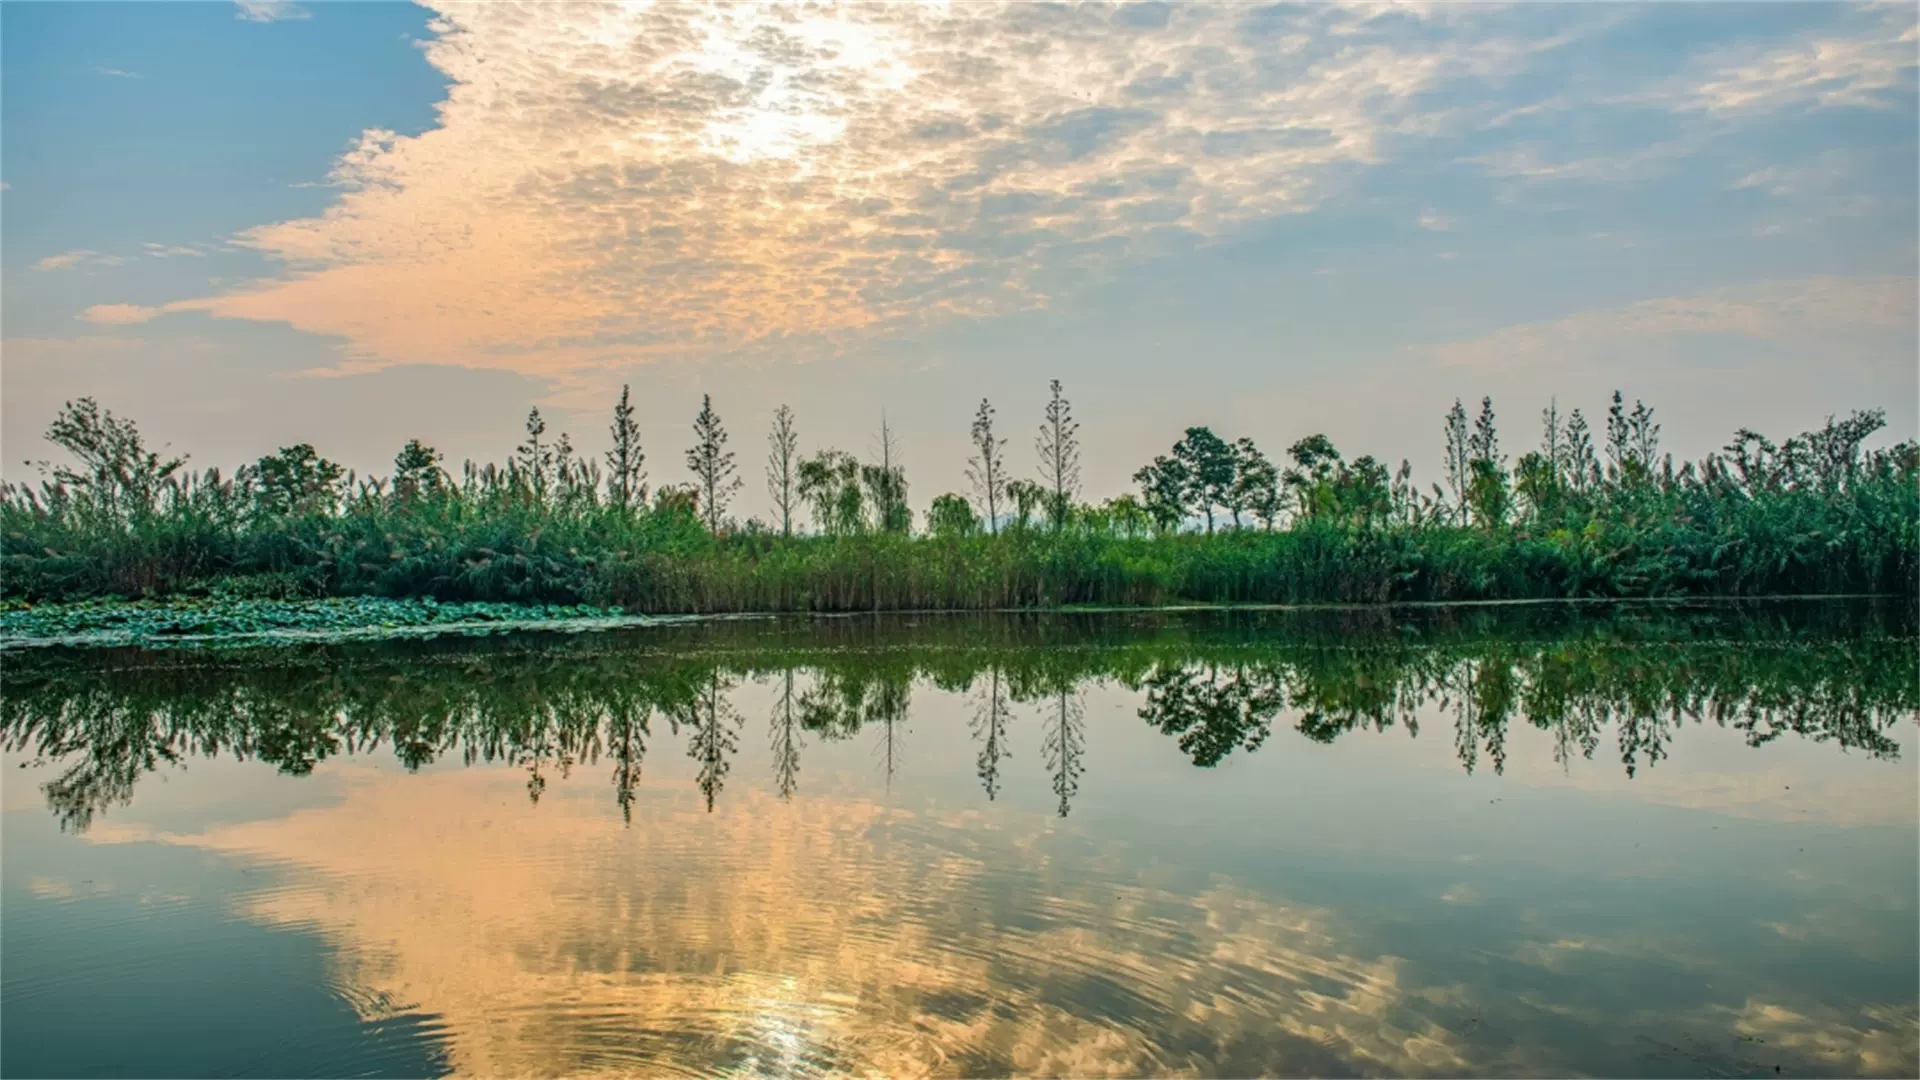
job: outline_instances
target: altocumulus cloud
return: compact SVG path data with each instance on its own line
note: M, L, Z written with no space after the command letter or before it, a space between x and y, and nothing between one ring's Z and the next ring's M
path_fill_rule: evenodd
M493 367L551 376L648 359L778 343L786 347L1037 305L1128 262L1213 241L1252 221L1311 209L1336 194L1341 176L1390 160L1397 146L1478 129L1513 110L1501 87L1581 37L1579 14L1546 33L1482 8L1312 6L1280 12L1237 6L986 5L558 7L494 3L439 6L425 57L451 81L436 127L414 138L372 130L333 169L342 197L321 216L264 225L235 238L283 264L282 276L165 308L267 321L343 338L345 370L418 362ZM1706 113L1863 102L1911 82L1912 49L1870 43L1912 32L1910 9L1864 15L1858 36L1711 55L1684 78L1604 91L1616 102L1656 95ZM100 304L84 317L97 322L133 322L151 310ZM1592 104L1561 97L1540 108Z

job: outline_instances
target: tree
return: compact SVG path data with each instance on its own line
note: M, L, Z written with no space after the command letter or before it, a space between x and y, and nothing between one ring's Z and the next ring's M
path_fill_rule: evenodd
M946 493L935 498L930 506L927 517L927 529L933 536L944 538L964 538L979 531L980 521L971 504L965 497L952 493Z
M1146 506L1128 492L1107 500L1102 509L1109 526L1120 535L1131 539L1141 535L1152 518Z
M1474 429L1468 440L1468 451L1470 459L1490 461L1497 466L1504 466L1504 461L1499 453L1494 411L1490 396L1483 398L1481 410L1475 422Z
M303 443L283 448L274 454L259 458L249 471L255 487L257 504L264 513L280 516L302 516L330 513L339 494L345 471L343 467L318 455L310 444Z
M1617 388L1613 393L1608 412L1607 427L1607 456L1609 477L1617 482L1625 483L1630 470L1631 454L1629 429L1625 415L1622 394Z
M514 464L527 479L536 502L543 502L546 495L549 477L553 470L553 449L551 445L540 440L548 429L536 406L530 410L526 423L527 441L516 448Z
M164 485L186 463L186 456L164 459L157 453L147 450L135 423L101 409L93 398L66 402L46 431L45 438L70 453L83 466L83 472L41 461L40 470L51 473L55 481L73 489L99 512L111 518L134 518L151 513Z
M1552 478L1556 487L1559 479L1559 470L1564 458L1562 443L1563 437L1562 428L1557 408L1557 399L1550 399L1550 405L1542 411L1542 444L1540 452L1541 464L1552 473Z
M881 428L878 436L879 464L862 466L861 476L875 514L874 528L879 532L907 533L911 526L911 512L907 503L907 487L903 466L899 464L897 444L883 415Z
M1007 476L1004 458L1005 438L996 438L993 428L994 411L987 399L982 398L969 433L975 450L969 461L966 475L973 487L988 533L997 533L997 523L1006 495Z
M1133 479L1141 488L1145 512L1162 532L1176 532L1188 513L1188 498L1192 485L1187 464L1177 458L1157 456L1152 462L1135 473Z
M1242 437L1233 444L1234 476L1227 503L1236 529L1242 526L1241 514L1249 511L1270 530L1278 511L1278 473L1274 465L1257 447L1250 438Z
M1302 517L1315 518L1336 516L1341 508L1336 482L1344 465L1341 454L1324 434L1314 434L1298 440L1289 448L1288 453L1294 464L1283 476L1283 482L1294 494L1299 513Z
M742 484L735 474L735 455L725 449L728 437L721 420L712 408L710 396L703 394L703 405L693 424L696 442L686 453L686 464L695 477L695 486L700 498L700 512L709 531L717 533L725 520L726 504Z
M1609 475L1617 483L1625 487L1637 486L1652 478L1657 457L1660 426L1653 421L1653 410L1637 399L1633 410L1630 414L1625 411L1621 391L1614 390L1609 408L1607 426L1607 451Z
M639 427L633 418L634 410L630 403L630 387L623 384L621 396L614 408L610 433L612 438L611 449L604 455L608 466L608 489L614 503L623 509L644 504L646 500L645 474L643 467L645 456L641 446Z
M1467 491L1470 478L1470 465L1469 438L1465 409L1457 397L1452 407L1446 415L1445 426L1446 443L1444 469L1445 478L1453 504L1457 508L1461 523L1465 525L1467 512Z
M857 460L842 451L828 449L821 451L801 463L797 471L797 495L811 506L816 530L829 535L850 535L864 529L864 498L861 486L861 469Z
M783 537L792 536L792 510L796 495L796 474L798 439L791 409L783 403L776 409L773 425L768 437L769 453L767 468L767 487L774 504Z
M1071 416L1070 403L1062 396L1062 385L1058 379L1050 380L1050 397L1036 444L1041 464L1041 486L1045 493L1045 507L1052 526L1056 531L1064 527L1080 485L1079 452L1077 437L1078 426Z
M1637 398L1635 407L1627 420L1628 444L1631 456L1635 460L1642 475L1651 475L1658 453L1660 425L1653 421L1653 411Z
M410 439L396 455L392 480L392 487L394 498L402 503L442 493L446 484L446 476L440 465L442 458L438 451L416 439Z
M1474 517L1481 525L1490 527L1504 522L1507 515L1509 496L1504 458L1499 453L1495 414L1490 397L1483 397L1482 407L1467 442L1469 474L1467 496Z
M1838 491L1852 481L1860 466L1862 445L1867 438L1885 426L1885 411L1880 409L1853 412L1847 419L1837 422L1829 415L1823 428L1809 433L1802 437L1814 476L1819 484L1828 491Z
M1013 507L1013 524L1019 529L1024 530L1030 527L1034 515L1045 503L1049 496L1048 490L1035 482L1024 480L1010 480L1007 487L1007 495Z
M1572 490L1585 493L1597 475L1598 467L1589 425L1578 408L1571 412L1566 422L1564 438L1560 442L1562 457L1559 470Z
M1172 455L1184 465L1188 486L1185 502L1203 515L1209 534L1214 528L1214 507L1229 505L1235 474L1235 459L1232 447L1206 427L1190 427L1173 447Z

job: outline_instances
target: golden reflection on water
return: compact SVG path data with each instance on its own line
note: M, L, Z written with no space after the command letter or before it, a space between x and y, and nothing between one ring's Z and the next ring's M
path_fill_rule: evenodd
M1436 1018L1460 1005L1461 988L1410 989L1396 958L1345 952L1331 912L1281 905L1219 878L1188 896L1161 887L1116 851L1049 843L1050 819L1013 813L928 815L847 796L785 802L757 792L728 798L711 816L685 794L646 788L626 829L592 798L552 797L529 809L517 771L473 770L404 775L351 765L338 770L345 794L337 804L168 840L280 864L280 884L243 899L243 914L271 924L315 929L333 943L339 989L368 1018L395 1010L436 1014L458 1074L495 1076L630 1072L1127 1075L1179 1072L1458 1072L1470 1069L1462 1039Z

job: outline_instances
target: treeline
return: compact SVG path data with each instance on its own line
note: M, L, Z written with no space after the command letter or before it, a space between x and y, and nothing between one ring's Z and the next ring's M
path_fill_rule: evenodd
M1722 451L1682 463L1663 453L1653 409L1615 393L1598 432L1578 410L1542 414L1538 447L1513 458L1504 452L1491 398L1472 421L1459 401L1444 416L1443 479L1421 487L1408 464L1347 457L1322 434L1295 440L1277 463L1253 441L1194 427L1133 474L1138 489L1095 503L1083 499L1078 424L1058 381L1051 383L1029 465L1016 468L992 405L982 400L972 420L967 493L941 493L916 520L894 432L884 423L868 460L831 447L804 453L794 412L782 405L768 432L764 478L774 517L740 521L729 512L745 481L712 398L703 398L684 460L689 482L652 486L628 389L613 407L606 454L583 456L532 409L522 443L507 462L448 469L435 448L409 440L386 476L360 477L301 443L224 474L149 449L135 424L83 399L65 406L46 434L74 463L41 463L42 482L0 486L0 593L24 601L215 592L268 597L356 595L615 605L646 612L974 609L1082 604L1379 602L1546 598L1868 593L1914 595L1920 570L1920 447L1867 448L1885 415L1863 411L1777 443L1743 428Z
M1445 718L1462 768L1503 771L1512 724L1549 731L1556 762L1614 754L1628 774L1658 765L1681 726L1711 722L1759 746L1789 733L1890 760L1900 757L1895 728L1920 709L1920 687L1912 677L1914 614L1905 608L1849 606L1844 610L1773 610L1745 619L1681 610L1631 617L1560 612L1433 614L1409 622L1350 611L1114 620L1072 616L966 617L903 626L896 620L829 620L808 625L715 621L650 630L644 650L597 638L332 647L224 657L128 651L111 664L53 653L11 656L0 678L0 746L64 769L42 790L65 827L84 828L96 814L127 802L144 774L194 756L230 755L303 775L337 754L391 753L410 770L445 758L524 767L531 799L575 765L611 760L616 801L628 815L648 752L682 752L696 762L695 784L710 808L729 782L765 785L784 799L801 790L801 757L810 742L872 736L883 768L902 750L915 694L930 690L973 697L974 770L988 799L1000 793L1000 767L1013 746L1040 757L1062 816L1083 784L1088 740L1080 696L1093 683L1123 686L1138 696L1137 716L1200 768L1262 748L1279 725L1326 743L1358 730L1419 732L1423 718ZM754 728L768 740L771 775L756 779L733 774L742 739ZM773 689L771 711L747 716L732 691L748 681Z

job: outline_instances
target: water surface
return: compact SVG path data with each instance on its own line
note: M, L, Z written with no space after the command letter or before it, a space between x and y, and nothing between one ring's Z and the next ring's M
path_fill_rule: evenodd
M1573 608L735 620L592 635L342 644L239 652L83 650L10 655L0 675L6 747L0 913L0 1070L9 1075L1163 1074L1248 1075L1912 1075L1919 1071L1915 625L1904 608L1797 603L1727 608Z

